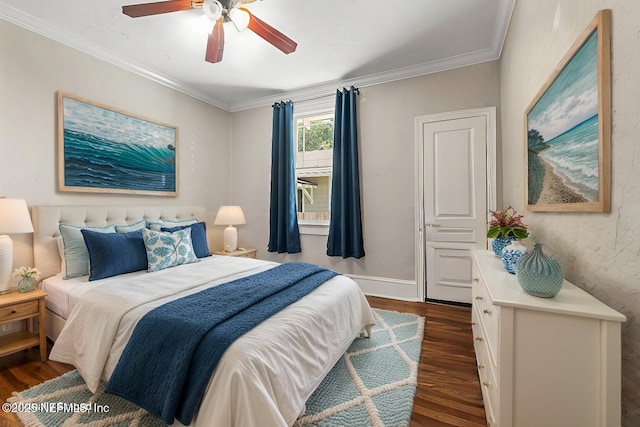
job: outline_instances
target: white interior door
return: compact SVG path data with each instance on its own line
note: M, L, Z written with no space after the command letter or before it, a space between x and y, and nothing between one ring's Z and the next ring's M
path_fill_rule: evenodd
M486 114L439 120L425 120L417 125L422 158L422 228L418 231L423 233L426 288L426 299L471 303L472 264L471 249L486 247L487 196L487 129L489 125Z

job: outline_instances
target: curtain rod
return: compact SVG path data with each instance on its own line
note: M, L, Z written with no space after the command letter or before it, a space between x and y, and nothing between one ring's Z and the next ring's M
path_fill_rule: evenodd
M291 101L295 103L302 103L311 101L324 98L335 96L335 92L332 93L312 96L300 98L293 98ZM357 94L359 94L359 88L355 87L356 86L352 86ZM337 89L338 91L341 89Z

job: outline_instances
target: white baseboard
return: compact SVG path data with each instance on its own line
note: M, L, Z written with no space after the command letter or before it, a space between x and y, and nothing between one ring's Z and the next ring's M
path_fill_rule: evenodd
M417 285L415 281L367 276L353 275L346 275L357 283L365 295L381 297L407 301L420 301Z

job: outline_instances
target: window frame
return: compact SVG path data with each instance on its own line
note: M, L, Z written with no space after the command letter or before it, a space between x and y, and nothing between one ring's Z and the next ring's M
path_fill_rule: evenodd
M327 100L320 100L316 102L310 103L301 107L296 106L294 110L293 121L295 136L293 143L295 152L297 158L298 148L297 121L304 118L326 114L331 114L335 117L335 107L333 99ZM321 235L328 236L329 230L330 220L304 220L298 219L298 227L301 235ZM298 177L297 164L296 166L296 181ZM331 200L329 200L329 212L330 208ZM333 170L333 160L332 162L332 172ZM331 188L331 180L329 184ZM331 198L330 193L328 198Z

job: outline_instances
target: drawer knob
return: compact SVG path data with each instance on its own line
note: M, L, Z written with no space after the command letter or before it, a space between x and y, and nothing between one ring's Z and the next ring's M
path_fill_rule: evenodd
M14 309L12 309L11 312L11 314L15 314L18 312Z
M487 380L483 380L482 384L484 385L482 386L488 387L490 386L490 382Z
M484 308L483 313L489 315L491 314L491 310L487 309L485 309Z
M483 337L479 336L475 338L475 340L481 342L483 341Z

